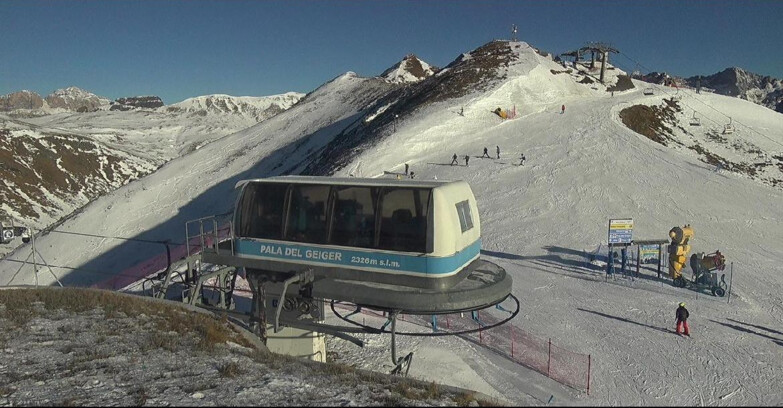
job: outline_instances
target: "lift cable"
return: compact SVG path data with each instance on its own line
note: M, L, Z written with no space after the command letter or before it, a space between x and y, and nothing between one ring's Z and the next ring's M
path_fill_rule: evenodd
M783 143L780 142L773 139L768 136L761 133L749 126L739 121L731 119L732 117L721 111L692 94L688 95L698 102L706 106L729 119L729 120L737 123L743 126L752 132L782 147L783 147ZM623 52L618 53L648 71L653 72L648 68ZM722 126L719 122L712 120L708 116L689 105L680 101L684 105L693 110L702 114L706 118L712 122ZM665 89L661 89L663 93L670 94Z

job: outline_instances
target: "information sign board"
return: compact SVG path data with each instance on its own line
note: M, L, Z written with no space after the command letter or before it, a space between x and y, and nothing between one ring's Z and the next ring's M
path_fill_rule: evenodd
M632 242L633 224L633 219L628 218L626 219L610 219L609 223L608 244L629 244Z

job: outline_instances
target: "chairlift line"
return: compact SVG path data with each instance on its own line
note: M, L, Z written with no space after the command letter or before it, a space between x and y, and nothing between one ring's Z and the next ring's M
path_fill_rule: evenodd
M745 126L749 131L758 135L764 138L773 143L783 147L783 143L772 138L754 129L753 127ZM713 106L703 101L694 95L691 95L693 99L715 111L731 120L730 116L724 113ZM632 58L624 53L618 51L619 54L622 55L629 60L646 69L650 72L650 69L640 63L636 60ZM719 123L705 115L707 119L716 124L720 125ZM697 110L691 106L687 104L683 103L687 107L695 110ZM732 133L735 128L732 124L730 133L731 131ZM665 89L663 93L666 93ZM738 123L742 125L739 121Z

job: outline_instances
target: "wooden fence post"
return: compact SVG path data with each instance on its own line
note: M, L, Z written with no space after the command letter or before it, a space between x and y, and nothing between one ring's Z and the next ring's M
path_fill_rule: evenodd
M550 374L551 372L551 338L549 338L548 345L548 359L547 372L547 376L551 378Z
M588 364L587 383L587 393L589 396L590 392L590 388L591 370L591 355L588 355Z
M511 334L511 356L513 360L514 358L514 330L513 325L509 325Z

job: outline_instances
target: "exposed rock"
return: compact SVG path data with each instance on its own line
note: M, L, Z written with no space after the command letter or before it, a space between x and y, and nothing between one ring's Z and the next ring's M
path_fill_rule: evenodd
M163 101L157 96L136 96L132 97L125 97L116 99L117 104L126 106L126 107L147 108L152 109L160 107L164 105ZM111 106L111 110L126 110L128 109L117 108L116 104Z
M0 111L10 111L18 109L40 109L43 105L43 98L35 92L23 90L22 91L11 93L0 97Z
M50 108L61 108L73 111L84 112L90 112L98 110L102 107L109 104L109 100L98 96L92 93L88 92L76 87L69 87L64 89L60 89L49 95L45 99Z
M413 54L409 54L402 58L404 59L382 73L381 77L390 82L395 83L399 83L418 82L438 72L438 68L431 66L420 60Z

